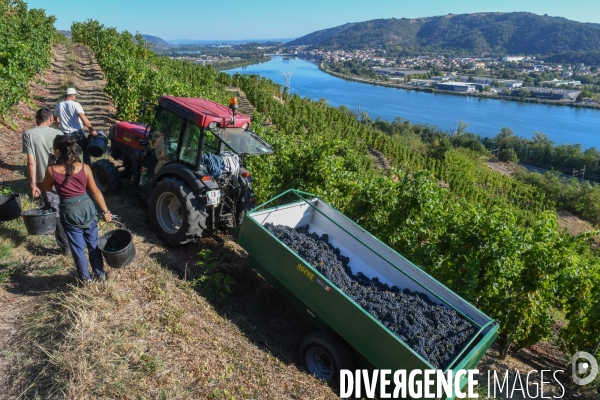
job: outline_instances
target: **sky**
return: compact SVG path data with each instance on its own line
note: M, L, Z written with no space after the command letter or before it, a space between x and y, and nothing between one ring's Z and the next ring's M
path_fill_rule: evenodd
M108 27L162 37L166 40L184 39L209 40L292 39L320 30L342 25L349 22L358 22L381 18L407 18L492 11L502 12L525 11L553 16L559 16L578 21L600 23L600 1L594 0L476 0L311 0L227 0L223 1L183 0L158 1L154 0L106 0L100 1L50 0L25 0L31 8L41 8L57 18L56 27L60 30L69 30L72 22L94 19Z

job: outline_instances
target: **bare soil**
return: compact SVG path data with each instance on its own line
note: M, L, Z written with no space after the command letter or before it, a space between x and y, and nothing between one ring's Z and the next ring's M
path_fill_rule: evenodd
M594 230L594 228L592 224L579 218L575 215L567 211L558 211L558 221L557 219L558 224L561 229L566 229L569 234L576 235L580 233L587 232Z
M514 171L516 167L514 164L507 162L502 162L494 158L490 157L487 161L487 165L493 170L507 176L510 176Z

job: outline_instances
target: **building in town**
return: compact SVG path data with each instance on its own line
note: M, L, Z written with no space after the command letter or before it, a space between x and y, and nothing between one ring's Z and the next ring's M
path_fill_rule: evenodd
M505 62L518 62L522 61L525 57L521 56L506 56L501 59Z
M474 92L476 89L476 85L471 83L457 82L436 82L436 88L440 90L444 90L458 92Z
M531 97L552 100L575 100L581 92L580 90L570 89L545 88L541 87L524 87L520 89L525 89L530 93ZM519 96L519 89L510 91L511 95L515 96Z

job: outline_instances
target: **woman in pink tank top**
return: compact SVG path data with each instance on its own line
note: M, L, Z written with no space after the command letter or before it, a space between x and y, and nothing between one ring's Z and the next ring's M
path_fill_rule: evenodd
M91 266L95 277L101 281L105 280L102 255L98 247L97 210L88 193L92 195L100 208L105 221L110 222L112 218L101 192L96 185L91 170L88 165L82 164L76 149L76 138L67 136L57 136L53 142L55 162L47 168L43 184L44 189L50 190L54 187L60 199L60 221L67 235L79 278L86 283L92 283L85 252L87 246Z

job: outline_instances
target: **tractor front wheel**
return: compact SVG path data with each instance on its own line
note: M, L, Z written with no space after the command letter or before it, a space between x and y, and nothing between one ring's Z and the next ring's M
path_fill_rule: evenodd
M202 227L206 226L207 215L202 207L202 203L195 197L191 189L182 179L175 177L169 177L159 181L153 189L150 198L150 218L153 225L157 231L160 238L167 243L175 246L187 243L202 235Z
M108 160L102 159L94 162L91 166L91 170L97 187L104 194L111 192L118 191L121 187L120 175L118 170L114 164Z

